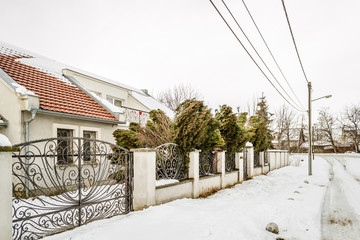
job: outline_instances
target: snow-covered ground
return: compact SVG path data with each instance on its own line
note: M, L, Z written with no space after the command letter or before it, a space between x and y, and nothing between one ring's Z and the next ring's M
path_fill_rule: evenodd
M292 163L300 162L299 166L291 166L276 170L265 176L260 176L228 189L223 190L205 199L183 199L128 214L94 222L72 230L45 238L47 240L54 240L131 239L169 239L173 240L196 239L262 239L275 239L279 237L285 239L359 239L359 232L360 208L358 203L360 199L360 155L320 155L315 157L312 176L307 176L307 156L298 154L290 157ZM280 231L278 235L267 232L264 227L270 222L278 223Z

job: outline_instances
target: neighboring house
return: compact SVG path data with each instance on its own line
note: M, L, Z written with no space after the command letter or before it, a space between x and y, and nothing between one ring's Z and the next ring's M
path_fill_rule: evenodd
M360 148L358 146L357 149L354 143L355 137L356 136L360 136L360 134L356 134L356 131L354 130L347 130L343 128L342 130L341 139L341 144L344 145L351 145L352 147L352 149L348 151L355 151ZM360 138L359 140L356 142L360 142Z
M305 137L304 130L303 128L290 128L289 131L290 132L284 131L282 133L278 132L274 132L273 135L274 139L273 141L273 145L275 149L290 150L293 152L298 151L302 148L305 141Z
M335 145L337 153L344 153L350 151L354 151L355 149L353 144L342 144L336 143ZM333 153L335 152L333 146L330 144L324 147L324 153Z
M19 48L0 42L0 109L1 113L0 124L0 132L8 137L13 144L46 138L62 136L85 137L100 139L110 142L114 142L113 131L119 128L126 128L131 121L136 121L145 124L148 118L149 111L160 108L170 115L171 111L150 96L140 90L108 80L73 68Z

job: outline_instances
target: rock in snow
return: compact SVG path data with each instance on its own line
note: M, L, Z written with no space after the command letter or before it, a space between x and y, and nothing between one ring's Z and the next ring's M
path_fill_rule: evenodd
M277 224L273 222L270 222L268 225L267 223L266 230L275 234L278 234L279 233L279 229Z

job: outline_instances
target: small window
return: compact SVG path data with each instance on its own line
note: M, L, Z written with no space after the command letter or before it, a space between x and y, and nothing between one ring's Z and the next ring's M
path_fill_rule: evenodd
M114 101L114 105L118 107L121 107L122 106L122 102L119 100L115 99Z
M106 99L109 103L113 104L114 103L114 99L110 97L107 97Z
M96 138L96 132L94 131L84 131L83 134L84 139L83 148L83 161L88 162L97 160L96 159L96 142L91 140L95 140Z
M121 107L122 105L122 101L111 97L107 96L106 100L110 103L118 107Z
M73 130L71 129L57 129L58 144L57 149L57 163L60 164L65 164L72 163L73 161L73 142L71 138L72 136L73 138Z

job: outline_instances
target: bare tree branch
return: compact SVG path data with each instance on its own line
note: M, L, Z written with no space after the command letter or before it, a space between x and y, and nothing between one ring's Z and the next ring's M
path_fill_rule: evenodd
M350 139L355 146L355 150L359 153L360 132L360 105L353 105L350 107L346 107L346 108L342 114L341 121L343 128L343 134L347 134L350 138Z
M319 110L318 121L318 131L322 132L327 140L331 143L335 153L337 152L336 145L336 118L330 113L328 108L323 108Z
M202 97L200 93L194 89L193 88L190 84L185 84L181 83L181 84L176 85L172 88L167 89L159 93L157 99L161 102L168 106L171 110L175 111L180 104L184 101L190 99L201 100Z

